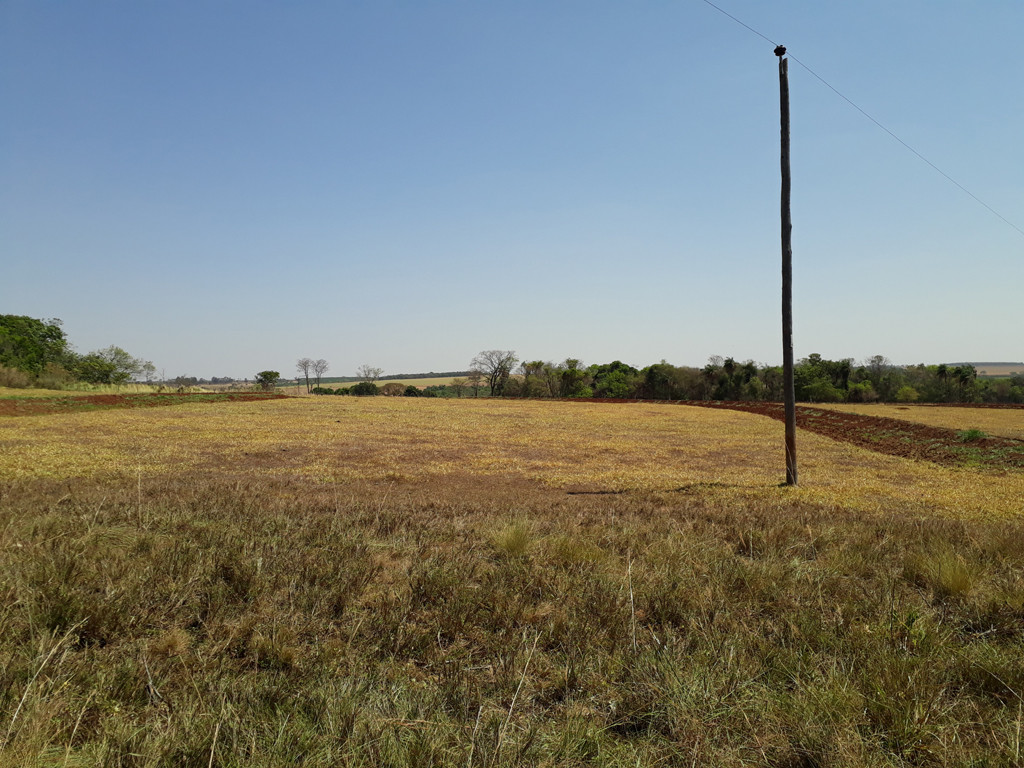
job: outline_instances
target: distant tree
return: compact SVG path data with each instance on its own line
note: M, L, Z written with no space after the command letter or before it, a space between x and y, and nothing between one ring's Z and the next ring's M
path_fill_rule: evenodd
M523 380L515 376L510 376L504 383L502 390L502 396L512 398L521 397L525 396L523 384Z
M480 371L487 380L491 396L501 396L515 364L518 360L514 351L508 350L486 350L477 354L471 362L471 368Z
M329 366L328 362L324 359L318 359L312 363L312 370L314 374L316 382L316 386L320 388L321 378L328 370Z
M906 403L917 401L919 396L917 391L913 386L905 385L898 390L895 394L895 398L896 402Z
M643 380L641 389L644 398L653 399L675 399L675 388L674 384L675 374L674 366L663 361L647 367L643 372Z
M878 396L873 387L870 381L865 380L857 383L851 384L848 390L848 400L851 402L873 402L877 400Z
M116 385L123 384L142 371L145 362L134 357L120 347L112 346L104 349L92 352L77 359L74 366L74 371L79 378L89 383L97 384Z
M16 369L34 375L41 374L48 363L68 366L70 353L62 326L62 321L58 319L47 319L41 320L25 316L11 315L0 315L0 366Z
M712 399L716 383L719 377L720 365L712 362L713 358L709 358L708 364L704 366L701 372L701 399ZM718 360L722 360L719 356Z
M616 360L609 364L590 366L590 372L594 394L598 397L625 398L635 396L635 391L639 381L639 371L631 366L625 364L618 360Z
M255 383L265 391L273 391L280 378L280 373L272 370L266 370L260 372L255 375Z
M305 357L297 360L296 365L296 370L304 378L306 386L307 393L311 392L311 382L310 378L313 370L314 362L311 358Z
M403 396L408 397L419 397L423 395L420 389L415 386L410 384L411 385L406 386L403 392Z
M405 385L392 381L384 384L380 387L379 392L381 395L388 396L400 396L404 394L405 389Z
M974 399L977 373L974 365L957 366L953 370L953 374L958 386L960 402L972 402Z
M373 383L377 381L383 373L383 369L379 367L375 367L364 364L357 369L357 374L363 382Z
M560 397L591 397L593 393L591 388L587 385L588 371L583 368L580 360L568 358L561 365L562 370L560 392Z
M462 398L464 390L468 387L468 381L464 378L456 378L451 381L449 386L455 393L456 397Z
M522 397L535 397L544 396L549 392L546 383L543 378L545 365L544 361L536 360L534 361L523 361L520 366L520 372L523 377L520 393Z
M546 390L543 396L558 397L560 393L562 372L561 366L545 361L540 378L540 382Z
M378 394L378 388L374 382L362 381L352 386L349 390L349 394L357 396L374 396Z
M479 391L483 384L484 374L478 370L471 370L468 374L466 378L468 386L472 389L475 397L479 397Z

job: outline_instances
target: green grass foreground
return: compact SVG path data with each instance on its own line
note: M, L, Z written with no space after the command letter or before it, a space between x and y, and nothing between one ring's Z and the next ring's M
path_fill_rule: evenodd
M911 516L858 516L795 500L751 501L705 489L685 493L576 495L518 485L406 489L402 484L333 488L290 480L206 481L199 475L119 487L29 483L0 485L0 764L7 766L303 766L750 765L801 766L1020 765L1024 682L1024 530L1020 521L954 522Z

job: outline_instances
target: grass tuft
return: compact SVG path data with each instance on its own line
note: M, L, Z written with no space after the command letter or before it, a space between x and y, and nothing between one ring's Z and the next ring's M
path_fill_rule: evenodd
M512 558L519 558L524 556L530 548L533 540L530 528L527 523L521 521L507 525L495 534L492 541L494 548L502 555Z
M908 559L906 567L909 578L921 586L932 590L937 600L961 599L970 594L978 582L980 573L977 564L968 563L964 556L944 547L940 546L926 552L913 554Z

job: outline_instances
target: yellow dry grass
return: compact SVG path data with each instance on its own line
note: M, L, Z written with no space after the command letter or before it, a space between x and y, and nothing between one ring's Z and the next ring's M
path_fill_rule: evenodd
M558 489L586 491L667 491L679 489L769 500L787 492L841 509L886 512L890 509L935 511L955 516L1020 515L1024 510L1024 472L998 473L943 467L879 454L808 433L799 434L800 489L778 489L783 472L781 423L741 412L654 404L610 404L527 401L325 397L321 398L99 411L0 420L0 478L149 478L171 473L299 477L315 483L447 483L501 481L535 483Z
M1024 363L1009 363L1000 365L980 365L976 366L979 375L985 376L998 377L1010 376L1012 374L1024 374Z
M958 430L980 429L988 435L1024 440L1024 409L996 408L977 408L948 406L869 404L844 404L815 404L814 407L873 416L898 419L932 426Z
M428 378L411 378L378 380L376 383L379 387L389 383L397 383L404 386L413 385L419 388L432 386L447 385L453 381L455 377L432 377ZM336 382L332 383L325 383L325 385L334 388L354 386L357 382Z

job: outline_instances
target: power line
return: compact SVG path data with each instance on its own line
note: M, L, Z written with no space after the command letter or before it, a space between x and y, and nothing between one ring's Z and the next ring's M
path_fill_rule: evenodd
M705 3L742 26L765 40L777 46L778 44L757 30L746 24L736 17L730 14L718 6L708 0L703 0Z
M853 101L841 92L790 52L789 57L856 110L951 183L1006 224L1024 237L1024 230L1014 224L936 165ZM773 45L778 46L777 42L750 26L709 0L701 0L706 4L718 11L740 25Z

